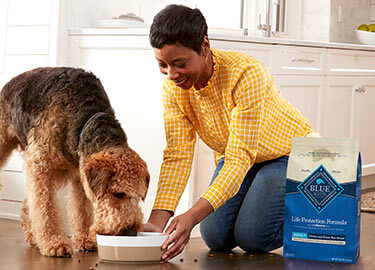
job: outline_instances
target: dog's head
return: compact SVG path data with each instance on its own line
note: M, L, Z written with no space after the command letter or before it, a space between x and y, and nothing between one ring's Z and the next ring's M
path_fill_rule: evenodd
M94 224L97 234L123 235L127 230L134 230L139 231L143 223L143 217L139 203L145 199L150 179L146 164L135 151L129 148L112 148L94 154L88 157L82 169L81 173L84 178L84 185L87 196L93 202L95 219Z

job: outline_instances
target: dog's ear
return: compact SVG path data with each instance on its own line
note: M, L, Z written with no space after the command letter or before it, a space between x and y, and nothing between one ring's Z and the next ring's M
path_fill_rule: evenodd
M140 189L140 193L142 201L144 201L147 194L148 186L149 188L150 176L148 172L147 172L145 180L144 185L141 184Z
M107 189L109 181L113 175L113 174L110 170L109 171L107 166L103 166L101 163L94 159L94 160L90 161L84 169L84 172L89 186L93 192L96 198L99 198L104 195Z
M146 196L149 185L150 180L150 176L145 161L134 151L130 148L129 147L122 157L123 163L122 167L124 168L132 174L134 175L135 179L136 180L138 184L137 191L137 196L143 201L144 201Z

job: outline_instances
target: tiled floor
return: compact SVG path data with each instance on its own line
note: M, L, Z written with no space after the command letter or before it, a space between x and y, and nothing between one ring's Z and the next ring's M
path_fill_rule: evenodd
M183 254L164 264L157 263L149 264L112 264L100 262L96 252L87 254L76 252L72 258L51 258L40 255L37 249L30 248L23 239L23 233L19 222L7 220L0 220L0 270L34 270L60 270L64 269L75 270L89 270L91 266L95 270L140 269L151 270L156 269L175 270L212 269L216 270L225 269L265 269L270 270L275 269L302 270L317 269L315 270L336 269L344 270L348 269L375 270L375 214L366 213L362 213L361 234L361 255L359 260L355 265L291 259L284 259L282 256L282 248L275 251L270 254L263 254L251 256L238 249L233 250L233 255L226 253L213 253L212 257L208 257L209 251L200 238L191 239Z

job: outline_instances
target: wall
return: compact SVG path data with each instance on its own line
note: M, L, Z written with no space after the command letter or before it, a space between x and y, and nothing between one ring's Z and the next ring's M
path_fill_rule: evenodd
M307 1L302 1L301 14L301 23L300 34L299 38L305 40L328 41L330 24L329 22L330 14L330 5L329 1L325 0ZM319 14L319 19L316 18Z
M239 28L240 22L240 0L234 0L230 1L224 0L207 0L203 1L193 0L181 0L177 1L167 0L108 0L105 1L101 0L69 0L71 3L70 17L71 16L70 28L81 28L94 27L97 21L101 19L107 19L131 12L143 18L147 24L151 24L153 18L156 13L169 4L183 4L192 8L197 7L202 11L206 18L208 25L212 27L229 28Z
M375 23L375 0L371 0L370 9L370 22Z
M327 42L358 43L354 30L362 23L369 23L371 18L375 19L375 0L329 0L315 0L317 1L302 0L301 17L300 39L309 40L313 40Z
M275 36L297 39L338 42L357 43L357 40L352 30L360 23L369 23L371 20L375 22L375 0L317 0L313 1L309 0L287 0L288 9L286 14L287 26L287 33L281 34ZM157 12L167 5L172 3L179 4L183 4L192 7L197 7L201 9L206 18L210 28L223 28L240 29L241 0L230 1L224 0L207 0L203 1L193 0L125 0L109 0L105 1L99 0L67 0L63 2L71 2L71 6L66 14L69 18L68 28L81 28L94 27L97 20L104 19L108 19L125 13L132 12L145 19L146 24L151 24L154 16ZM245 10L243 27L248 28L250 35L259 35L262 33L256 28L259 21L259 14L263 12L264 6L264 0L245 0Z
M370 5L370 0L331 0L331 8L330 25L329 42L358 43L354 30L361 24L365 23L367 24L369 23L370 15L369 9Z

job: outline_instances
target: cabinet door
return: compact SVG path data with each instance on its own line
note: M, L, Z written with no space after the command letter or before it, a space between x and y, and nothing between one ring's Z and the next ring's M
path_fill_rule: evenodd
M353 98L353 114L352 137L360 139L360 147L362 156L363 170L363 175L375 174L375 149L374 145L375 133L375 78L371 77L358 78L358 84L355 84Z
M359 138L360 142L360 148L362 157L363 171L363 175L375 174L375 150L373 146L373 140L375 136L375 127L374 123L375 113L375 108L374 104L375 96L375 78L369 77L350 77L328 76L326 80L326 89L324 97L324 115L322 133L323 136L332 137L348 137Z
M295 76L287 75L275 75L274 77L276 85L280 91L283 97L284 97L306 117L310 122L312 126L316 131L320 131L321 123L321 101L324 84L324 76L303 76L293 75Z

